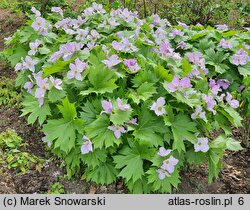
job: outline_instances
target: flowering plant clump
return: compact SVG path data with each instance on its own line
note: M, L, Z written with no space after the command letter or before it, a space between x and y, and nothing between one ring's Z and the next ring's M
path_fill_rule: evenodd
M5 42L13 47L3 51L2 56L8 60L18 73L17 84L25 89L23 116L28 114L28 123L32 124L38 121L45 135L43 141L47 143L52 152L64 159L69 177L80 173L88 181L93 181L99 184L110 184L119 177L123 178L129 190L134 193L169 192L181 182L180 171L185 164L198 164L207 161L209 166L209 182L218 176L224 152L228 149L236 151L241 149L240 143L230 137L232 133L231 126L241 126L241 118L237 111L239 107L247 107L249 103L250 44L250 32L239 32L225 28L205 28L201 25L189 26L181 23L177 26L171 26L167 20L155 15L146 19L139 19L136 12L132 12L127 9L117 9L107 13L102 6L94 3L75 19L65 16L60 8L52 8L46 19L34 8L26 25ZM216 130L220 130L221 134L215 140L211 134Z

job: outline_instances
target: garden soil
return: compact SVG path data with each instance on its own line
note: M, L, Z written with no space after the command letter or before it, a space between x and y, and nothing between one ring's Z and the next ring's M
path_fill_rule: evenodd
M9 170L6 164L0 165L0 194L23 193L47 193L54 182L60 182L64 185L65 193L87 193L91 194L96 193L128 193L128 190L124 187L122 179L113 184L106 186L98 186L93 183L89 183L79 177L69 180L65 179L65 169L60 167L63 163L46 150L44 144L41 140L43 136L38 125L28 126L25 118L20 117L21 111L13 108L0 107L0 132L10 129L14 130L17 134L23 138L28 145L22 149L29 153L47 160L41 171L36 171L35 166L25 174L16 176L17 172L13 170ZM207 181L208 173L207 167L205 164L198 167L194 166L187 168L181 172L182 182L179 186L178 190L174 190L173 193L187 194L196 193L239 193L243 194L250 193L250 148L237 152L227 152L223 161L223 168L219 175L219 179L208 185ZM0 9L0 51L4 49L4 38L13 34L25 21L22 15L12 14L7 10ZM13 80L17 77L14 71L0 60L0 76L5 76ZM242 142L241 130L235 128L233 137Z

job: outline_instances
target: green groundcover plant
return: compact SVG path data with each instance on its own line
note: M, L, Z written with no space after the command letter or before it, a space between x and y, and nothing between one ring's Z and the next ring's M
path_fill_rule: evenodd
M154 15L145 19L139 19L137 13L121 8L107 13L101 5L94 3L75 19L65 17L60 7L53 7L50 13L44 19L34 7L27 24L6 40L6 44L12 46L2 53L2 57L8 60L18 73L17 84L25 89L22 116L28 115L28 123L32 124L38 121L45 135L43 139L54 154L64 159L69 177L80 174L88 181L93 181L99 184L109 184L116 181L119 177L123 178L129 190L134 193L144 193L155 192L168 193L181 182L180 170L188 164L200 164L208 161L209 182L218 176L225 150L237 151L242 149L240 143L232 138L231 126L240 127L242 119L238 112L241 108L246 116L249 110L250 31L240 32L228 29L227 25L218 25L214 28L200 25L190 26L180 22L178 26L171 26L167 20ZM220 134L214 139L214 131Z

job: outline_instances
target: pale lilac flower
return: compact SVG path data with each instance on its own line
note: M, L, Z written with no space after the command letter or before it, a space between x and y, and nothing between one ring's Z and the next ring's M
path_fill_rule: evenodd
M234 108L238 108L239 106L239 101L235 99L232 99L232 95L231 94L227 92L226 100L231 107Z
M89 32L89 30L87 29L77 29L77 33L76 40L81 41L85 40L85 39L87 36Z
M170 34L171 37L174 38L178 35L181 36L185 35L184 34L183 32L175 28L174 28Z
M163 161L163 166L162 164L161 169L163 169L169 172L170 174L174 172L174 169L177 164L178 164L179 160L177 159L172 156L169 157L169 158Z
M178 21L177 20L178 25L184 27L182 28L187 28L187 25L185 23Z
M91 42L95 42L100 38L100 34L95 30L91 30L89 36L88 34L87 39L91 41Z
M165 157L171 153L173 151L171 149L167 149L167 151L164 147L160 147L159 150L159 151L160 152L156 153L162 157Z
M245 43L243 43L243 46L248 50L250 50L250 45L249 45Z
M227 40L226 41L223 37L223 40L222 38L219 44L219 46L225 49L232 49L233 45L232 47L232 43Z
M73 35L77 33L75 30L70 29L66 29L65 32L65 33L69 35Z
M174 92L178 90L179 90L180 86L180 78L178 76L174 76L173 80L171 80L173 81L167 84L167 89L168 87L169 92Z
M154 24L159 26L161 23L161 19L158 14L154 14L152 15L153 21Z
M133 118L129 121L127 122L133 125L138 125L138 119L137 118Z
M238 66L240 65L244 65L248 62L247 61L244 56L238 54L234 54L233 57L232 63Z
M35 42L33 42L29 43L30 51L29 50L28 55L35 55L38 50L38 48L41 44L41 41L37 39L36 38Z
M28 93L32 94L33 83L29 81L24 84L24 89L26 89Z
M181 49L185 49L185 48L187 44L183 41L181 41L181 43L180 41L176 47L176 49L181 48Z
M87 48L90 50L91 50L95 47L96 43L94 42L90 42L87 44Z
M61 55L62 55L64 61L70 60L70 59L75 52L81 50L81 49L83 46L83 44L81 43L72 42L68 42L64 45L62 45L60 46L60 50L59 50Z
M203 152L207 152L209 150L208 139L209 138L203 137L202 138L198 138L195 144L194 143L194 148L195 152L199 152L199 151Z
M116 22L114 18L108 18L107 21L108 22L110 26L116 27L116 26L120 25L120 24Z
M217 85L218 85L224 89L225 90L229 87L230 83L228 80L224 79L221 79L217 81Z
M81 154L86 154L93 151L93 148L92 143L89 138L88 138L85 136L83 136L84 143L83 144L81 147Z
M158 174L159 179L162 180L166 177L170 177L170 175L167 171L160 168L161 169L157 169L156 171Z
M209 81L209 85L211 92L215 95L217 95L219 91L223 90L221 89L219 84L218 86L215 81L216 80L210 79Z
M121 51L126 52L132 51L134 52L138 50L134 45L133 47L133 43L132 45L127 38L121 37L121 41L119 42L115 41L115 39L112 43L112 47L117 51Z
M113 107L111 102L110 101L102 100L101 105L102 103L102 107L104 111L100 112L102 113L105 113L110 114L112 111Z
M192 53L187 53L188 60L193 63L197 65L201 58L202 58L202 54L199 52L194 52Z
M45 19L41 17L37 17L36 19L32 24L32 26L35 31L39 31L44 28L45 28Z
M35 7L32 7L31 10L35 15L36 16L38 17L41 16L40 10L39 12Z
M116 126L112 125L114 126L108 126L108 129L114 132L115 137L118 139L120 138L122 133L126 133L126 129L125 131L124 127L120 126Z
M221 25L215 25L216 29L219 30L223 30L221 31L225 30L228 30L228 26L225 24Z
M201 107L196 107L196 110L195 111L191 116L192 119L197 119L195 118L199 117L205 121L206 123L207 121L205 110L204 112Z
M48 61L54 63L61 57L63 56L63 53L60 51L58 51L53 54L51 56Z
M162 54L166 54L171 52L172 51L174 50L172 49L170 43L168 41L164 41L166 42L161 43L159 49L159 53Z
M42 78L38 76L34 79L36 79L36 82L39 88L37 88L35 92L35 96L38 100L39 105L40 107L42 106L44 102L44 98L47 90L48 90L49 86L48 82L47 84L48 78L42 79Z
M204 94L202 96L203 100L205 100L207 107L208 110L213 112L214 116L216 114L216 110L214 110L214 108L217 104L212 95L208 95L208 96Z
M130 71L134 73L140 70L140 67L137 62L136 59L124 59L124 63L130 70Z
M47 139L47 135L49 134L45 133L44 132L45 136L43 138L42 136L42 141L47 144L48 147L51 147L52 143L52 142Z
M33 60L30 56L26 56L26 57L24 61L23 65L25 69L28 69L33 72L35 71L35 65L39 62L35 60Z
M123 61L119 60L119 59L118 55L115 54L111 56L106 60L101 61L109 68L111 68L117 65Z
M63 18L63 10L59 7L52 7L51 10L52 12L59 13Z
M125 111L130 108L130 105L128 104L123 104L122 100L119 98L117 98L117 100L118 108L123 111Z
M77 80L81 81L82 79L81 74L85 69L87 65L87 63L86 62L82 62L78 57L75 61L75 64L72 64L72 63L69 65L71 70L69 72L68 70L67 77L68 79L72 79L75 78Z
M23 63L18 63L15 65L15 69L14 67L15 71L23 70L21 71L25 70L25 67Z
M154 102L152 106L151 105L150 110L153 110L157 116L163 115L166 114L166 111L164 107L165 103L165 99L163 97L159 97L156 102Z
M62 80L60 79L54 79L53 76L50 76L49 78L52 84L56 89L61 90L62 90L61 83L62 85Z
M77 29L87 21L85 20L83 20L81 16L78 16L78 18L73 20L72 22L74 30L75 29Z
M49 32L48 28L41 28L39 31L42 36L44 36L48 35Z
M180 87L183 88L192 88L192 85L190 79L187 77L183 78L182 78L179 83Z

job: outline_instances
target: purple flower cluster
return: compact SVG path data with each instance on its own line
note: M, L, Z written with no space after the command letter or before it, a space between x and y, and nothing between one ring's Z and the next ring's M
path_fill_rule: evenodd
M202 54L199 52L195 52L191 53L187 53L188 60L195 65L199 66L202 70L203 70L207 69L205 67L205 60L206 59L202 58Z
M231 94L227 92L226 100L229 105L233 108L238 108L239 106L239 101L235 99L232 99L232 95Z
M63 17L64 15L63 14L63 10L59 7L53 7L52 6L51 11L59 14Z
M169 92L174 92L183 88L185 89L188 88L192 88L192 85L190 79L187 77L180 79L178 76L174 76L173 80L171 80L173 81L167 84L167 88Z
M137 12L133 12L129 11L126 7L125 9L119 9L111 11L111 14L110 12L111 17L121 18L123 20L128 23L134 22L134 19L138 16Z
M182 37L184 34L183 32L175 28L174 28L170 34L171 37L174 38L177 36L177 35Z
M225 30L228 30L229 29L227 25L225 24L221 25L215 25L216 29L219 30L223 30L221 31Z
M103 5L99 4L98 4L94 2L91 7L85 9L82 14L84 17L88 17L93 15L96 14L101 14L107 12L103 9Z
M173 59L176 60L182 59L181 58L180 54L175 52L173 48L171 48L171 46L169 42L167 41L163 42L162 42L159 47L159 52L160 54Z
M43 18L39 16L37 16L35 21L31 24L33 25L31 25L34 30L39 32L41 35L45 36L51 31L52 27L51 25L47 25L46 27L46 20Z
M240 65L246 65L247 63L250 59L250 57L247 52L242 49L239 49L237 53L233 55L232 59L232 63L235 65L239 66Z
M163 161L163 163L160 168L155 171L159 174L158 175L159 179L162 180L166 177L170 177L170 174L174 172L175 168L175 167L178 163L180 161L172 156L169 157L169 158ZM160 157L165 157L169 155L170 154L172 150L168 149L167 151L164 147L161 147L159 150L158 155L162 156Z
M217 104L217 102L215 101L213 96L211 95L207 95L203 94L202 97L202 99L206 102L207 110L211 111L214 115L216 114L216 110L214 108Z
M120 42L116 41L114 41L112 42L112 46L116 51L127 52L131 52L129 51L136 52L138 49L131 43L130 42L127 38L123 37L121 37L121 41Z
M38 62L37 60L33 60L30 56L26 56L25 60L21 63L17 63L15 67L15 71L19 71L22 70L20 71L31 70L29 71L33 72L35 71L35 67Z
M65 44L60 46L60 47L59 51L58 51L53 54L52 55L49 60L50 62L54 63L59 59L62 57L64 61L70 60L74 53L80 50L83 46L83 44L81 43L72 42L68 42Z

